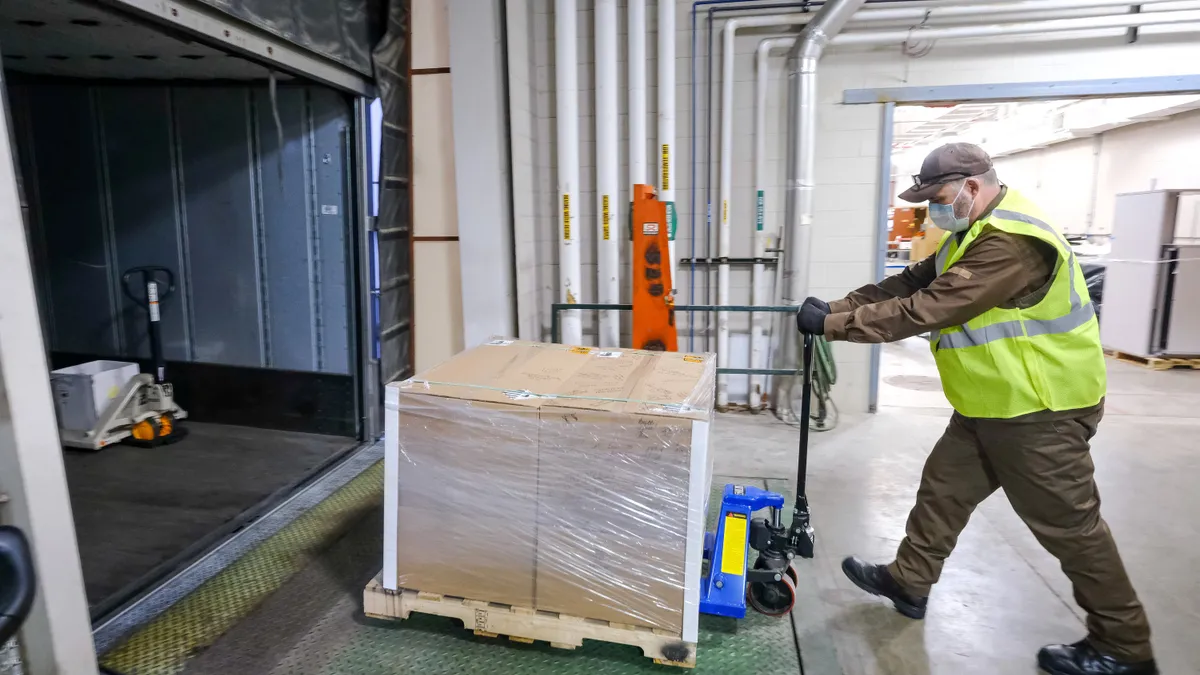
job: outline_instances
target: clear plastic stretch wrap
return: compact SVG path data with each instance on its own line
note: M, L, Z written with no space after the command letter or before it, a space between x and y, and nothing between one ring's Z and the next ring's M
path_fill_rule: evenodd
M712 415L715 367L710 355L596 349L495 339L414 378L387 386L387 482L384 566L384 587L422 591L667 630L694 641L706 510L712 478L708 434Z

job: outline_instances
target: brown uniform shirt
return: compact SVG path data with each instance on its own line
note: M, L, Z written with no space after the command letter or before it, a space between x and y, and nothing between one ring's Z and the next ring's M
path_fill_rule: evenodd
M830 312L824 323L826 339L865 343L892 342L928 332L962 324L992 308L1030 307L1040 302L1048 290L1058 264L1058 253L1053 247L1037 239L986 228L942 275L936 270L935 254L878 283L861 287L842 299L829 302ZM1064 418L1078 416L1079 411L1031 413L1039 419L1048 414ZM1003 188L984 214L990 213L1004 197L1008 188Z

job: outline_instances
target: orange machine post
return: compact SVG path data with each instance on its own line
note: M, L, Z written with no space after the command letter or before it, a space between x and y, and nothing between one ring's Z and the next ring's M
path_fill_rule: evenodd
M639 184L633 186L633 196L631 226L633 243L632 324L633 348L660 351L678 351L677 335L674 317L674 299L670 265L668 259L669 239L666 205L657 200L653 186Z

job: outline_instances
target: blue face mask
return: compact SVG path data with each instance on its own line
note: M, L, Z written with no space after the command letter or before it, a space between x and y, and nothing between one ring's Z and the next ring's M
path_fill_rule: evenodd
M965 210L966 215L959 217L957 205L965 187L965 181L951 204L928 203L930 218L936 226L944 230L955 233L964 231L970 227L970 214L976 201L974 197Z

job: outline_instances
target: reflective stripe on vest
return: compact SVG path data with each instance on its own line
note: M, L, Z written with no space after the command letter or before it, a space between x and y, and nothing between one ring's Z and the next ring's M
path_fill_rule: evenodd
M999 339L1041 335L1069 332L1083 325L1095 315L1094 306L1090 301L1087 305L1074 309L1067 315L1052 320L1015 320L998 323L975 329L961 326L961 332L941 334L938 349L951 349L978 346Z

